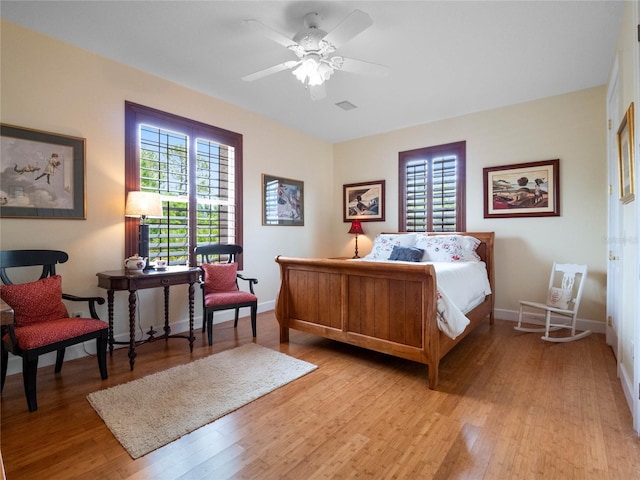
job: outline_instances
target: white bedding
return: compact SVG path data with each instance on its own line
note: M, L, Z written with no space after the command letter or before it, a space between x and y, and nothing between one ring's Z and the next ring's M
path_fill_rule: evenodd
M465 314L484 301L485 295L492 294L485 263L483 262L428 262L433 265L436 272L438 293L437 320L440 330L448 336L453 339L462 333L470 322ZM416 265L425 263L399 262ZM373 260L386 262L385 260Z
M485 295L492 294L485 263L483 262L432 262L436 272L438 292L438 326L445 334L454 339L463 332L470 322L465 314L484 301Z

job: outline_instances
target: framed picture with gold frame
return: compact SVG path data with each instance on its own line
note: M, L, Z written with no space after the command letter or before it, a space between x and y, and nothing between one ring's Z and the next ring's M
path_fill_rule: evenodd
M619 197L621 202L625 204L633 201L635 197L634 146L634 105L632 101L624 116L617 132L618 161L619 181Z

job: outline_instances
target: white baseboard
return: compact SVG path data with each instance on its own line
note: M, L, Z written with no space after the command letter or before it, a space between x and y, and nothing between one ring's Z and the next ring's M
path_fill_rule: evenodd
M81 358L90 355L96 355L96 349L95 340L92 340L76 345L67 348L65 354L65 361ZM22 358L9 354L9 358L7 366L7 375L10 375L22 372ZM184 318L170 324L172 333L178 333L187 332L189 328L189 322L188 318ZM38 368L55 364L56 352L50 352L39 357ZM235 319L233 310L218 312L214 317L214 324L220 323ZM258 313L274 310L275 306L275 300L271 301L265 302L258 304ZM194 329L198 331L202 321L201 309L197 309L194 315ZM129 342L129 333L115 335L115 341ZM241 319L249 316L249 309L241 309ZM128 345L115 345L114 348L126 348ZM154 326L157 330L161 331L162 327Z
M633 384L633 379L631 374L626 369L623 363L621 361L618 366L618 376L620 380L627 404L631 412L633 412L633 403L634 399Z
M606 326L604 321L600 322L598 321L582 319L578 318L576 324L577 330L590 330L595 333L605 334L606 330ZM495 309L494 314L495 318L510 321L517 322L518 320L519 311L500 309ZM528 323L544 325L545 323L544 314L524 313L522 318ZM557 316L552 315L552 318L556 319L569 318L567 317Z
M95 355L95 341L91 341L78 345L66 348L65 361L83 357L90 355ZM584 320L578 319L576 327L580 330L584 330L588 329L596 333L605 333L605 323L591 320ZM20 357L9 355L7 375L19 373L22 371L22 362ZM517 322L518 316L518 311L500 309L496 309L494 313L496 318L504 320ZM183 318L176 322L170 324L172 332L176 333L180 333L188 331L188 318ZM40 356L39 363L39 368L55 364L55 351L47 354ZM215 314L214 324L220 323L234 319L234 315L233 311L226 311ZM525 317L528 323L537 323L544 324L544 315L526 314ZM258 304L258 312L270 311L275 309L275 300ZM115 340L118 341L129 342L129 335L126 333L116 335ZM202 318L201 313L195 312L195 328L198 329ZM114 348L125 348L127 345L118 345ZM242 318L248 316L247 312ZM246 312L241 311L241 314Z

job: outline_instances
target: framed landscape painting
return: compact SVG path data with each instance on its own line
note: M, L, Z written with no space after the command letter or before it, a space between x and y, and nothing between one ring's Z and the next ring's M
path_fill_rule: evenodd
M29 129L10 125L2 124L0 130L0 217L32 218L85 219L85 139Z
M349 184L343 185L343 222L350 222L354 220L365 221L385 221L385 180Z
M484 186L484 218L539 217L560 215L559 177L559 159L483 168Z

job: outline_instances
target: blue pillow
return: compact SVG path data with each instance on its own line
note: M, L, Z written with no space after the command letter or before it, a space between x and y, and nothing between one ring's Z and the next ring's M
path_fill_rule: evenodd
M408 247L394 246L390 256L389 260L401 261L418 262L422 261L424 250L419 248L413 247Z

